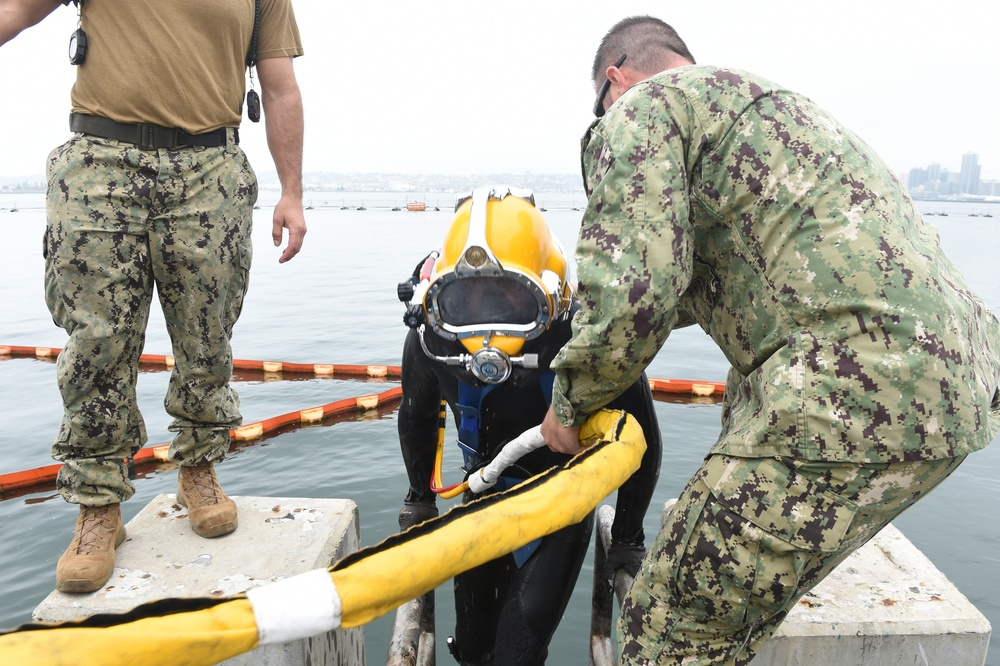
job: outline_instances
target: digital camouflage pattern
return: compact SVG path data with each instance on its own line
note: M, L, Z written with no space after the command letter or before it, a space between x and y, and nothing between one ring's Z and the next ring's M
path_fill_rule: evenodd
M712 452L747 457L789 456L805 460L899 462L957 457L987 446L999 428L1000 328L996 318L974 294L941 250L936 230L923 222L911 199L880 158L863 142L808 99L745 72L690 65L669 70L631 88L585 136L582 159L588 199L576 252L582 309L574 319L574 336L551 365L558 372L553 404L563 424L576 424L638 378L674 327L696 322L714 339L732 365L724 400L722 433Z
M44 241L46 301L55 322L70 335L57 361L57 375L65 412L51 454L63 463L56 483L66 501L97 506L122 501L135 493L124 462L146 442L145 426L136 402L137 369L155 285L171 339L175 362L164 403L176 434L169 450L170 461L185 465L221 460L229 446L229 430L241 424L238 395L229 385L232 369L231 334L242 307L252 254L251 238L252 207L257 197L257 180L243 152L231 138L227 147L144 151L131 144L79 134L50 154L48 163L47 224Z
M924 222L902 186L866 144L806 98L744 72L689 65L664 72L629 89L589 131L583 142L583 169L589 200L576 250L581 308L573 321L574 335L550 366L557 372L552 405L564 425L577 424L634 380L651 361L673 328L697 322L714 340L732 364L723 402L721 435L659 533L624 604L616 632L623 664L745 664L799 598L880 528L943 480L969 453L988 445L1000 426L1000 325L941 251L936 231Z
M750 459L711 455L683 491L663 528L658 534L623 605L617 628L622 665L709 664L743 665L749 662L798 600L849 555L903 511L939 484L960 464L965 457L921 462L850 464L770 459Z

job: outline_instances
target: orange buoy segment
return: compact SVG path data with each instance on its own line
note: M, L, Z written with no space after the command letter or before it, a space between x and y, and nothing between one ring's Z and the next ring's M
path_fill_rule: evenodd
M321 405L320 407L306 409L299 411L301 423L313 423L321 421L323 417L323 409Z
M54 480L62 464L53 464L46 466L37 468L3 475L0 475L0 492L29 487Z
M237 428L231 432L231 438L240 441L247 441L259 438L264 434L263 423L259 422Z
M709 382L673 379L651 379L649 381L650 388L653 393L683 394L701 396L723 395L725 389L725 382Z
M134 463L139 463L155 461L165 462L169 461L168 454L169 448L169 444L164 444L140 449L132 459Z
M367 396L363 396L356 398L356 404L359 409L364 410L368 410L376 408L378 405L379 400L377 395L369 395Z

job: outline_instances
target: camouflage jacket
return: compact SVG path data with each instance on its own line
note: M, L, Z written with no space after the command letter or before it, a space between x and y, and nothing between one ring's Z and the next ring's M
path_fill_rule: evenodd
M552 363L557 375L553 406L564 425L576 424L640 376L674 327L695 322L710 335L732 364L723 409L722 431L713 451L738 456L793 456L805 459L890 462L953 457L987 446L1000 426L1000 325L941 250L936 230L924 222L903 187L870 147L807 98L741 71L691 66L668 70L631 88L584 136L582 158L588 201L576 249L582 309L574 319L574 336Z

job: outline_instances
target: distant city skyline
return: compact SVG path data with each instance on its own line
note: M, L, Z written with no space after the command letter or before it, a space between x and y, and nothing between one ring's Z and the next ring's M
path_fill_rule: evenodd
M913 167L905 175L904 181L911 193L924 195L945 196L990 197L1000 196L1000 179L985 179L981 177L982 167L979 163L979 154L974 152L967 152L961 156L961 163L958 171L953 171L937 162L932 162L922 167Z
M339 172L321 170L305 172L303 177L305 190L318 192L343 191L447 192L462 191L488 182L530 186L547 191L559 191L582 190L582 179L578 173L543 172L447 173L410 173L381 171L363 172ZM895 173L913 195L928 197L1000 197L1000 178L982 178L983 165L979 164L979 153L967 152L960 156L960 168L953 170L939 162L931 162ZM18 176L0 176L0 192L37 191L44 189L45 181L43 174ZM262 189L277 188L277 174L273 171L262 171L258 173Z

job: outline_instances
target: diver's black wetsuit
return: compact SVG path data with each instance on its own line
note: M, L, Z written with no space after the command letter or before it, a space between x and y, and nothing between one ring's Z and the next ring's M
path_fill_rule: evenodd
M460 663L527 666L544 663L550 640L567 605L589 545L593 522L593 516L544 538L520 568L509 554L455 577L456 628L455 645ZM430 359L422 350L417 331L411 330L405 341L402 362L403 399L398 414L398 432L410 486L405 502L434 503L430 482L435 458L440 400L444 397L456 415L460 381L473 386L482 386L463 366L452 366ZM483 398L479 419L479 450L486 465L508 441L542 422L549 405L542 388L543 376L554 356L570 336L570 320L555 322L542 336L526 342L521 352L539 354L539 369L514 368L512 375ZM644 539L642 523L658 477L662 443L645 374L609 407L632 413L643 429L647 445L639 470L619 489L612 533L614 545L641 545ZM526 455L504 475L523 479L565 462L570 457L543 447ZM462 344L446 340L427 330L424 335L427 348L437 356L464 354ZM454 459L458 448L451 447L445 451Z

